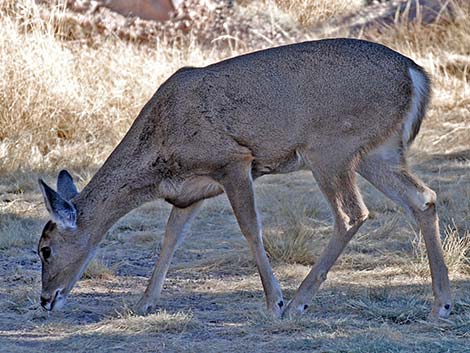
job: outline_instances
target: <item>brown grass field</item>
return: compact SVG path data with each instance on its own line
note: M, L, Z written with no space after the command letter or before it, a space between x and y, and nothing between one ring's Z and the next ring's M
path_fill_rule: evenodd
M186 240L176 254L164 288L160 309L154 314L143 317L134 314L131 309L143 291L156 259L170 206L162 201L147 204L123 218L110 230L95 259L77 285L63 310L48 314L39 307L40 261L35 251L41 228L48 217L36 181L39 175L53 185L59 169L68 168L82 189L122 137L145 102L172 72L184 65L201 66L234 55L281 44L331 36L323 29L341 16L356 13L366 6L362 0L237 1L224 19L203 5L192 14L190 30L182 30L175 21L161 27L141 21L126 21L124 29L103 25L110 19L125 21L101 10L97 13L74 13L60 6L37 5L27 0L3 0L0 4L0 281L0 352L434 352L469 352L470 348L470 29L470 4L465 0L446 2L453 10L442 9L430 23L419 16L408 22L408 12L395 13L392 24L365 27L356 33L343 27L333 35L352 36L378 41L416 60L430 72L435 87L430 110L410 153L412 169L438 193L438 209L446 258L449 266L455 307L449 320L427 321L432 299L430 277L423 242L410 217L363 180L359 182L371 215L333 269L304 317L294 320L272 320L265 314L263 293L256 268L224 195L208 201ZM263 220L265 244L287 300L291 297L331 234L332 224L328 208L309 172L299 172L288 175L263 177L255 185Z

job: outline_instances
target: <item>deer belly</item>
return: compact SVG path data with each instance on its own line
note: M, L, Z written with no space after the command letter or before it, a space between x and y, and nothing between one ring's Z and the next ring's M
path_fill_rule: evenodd
M298 151L295 150L290 153L282 158L274 160L259 159L255 157L252 163L252 174L254 178L267 174L283 174L293 172L301 169L305 166L302 158Z

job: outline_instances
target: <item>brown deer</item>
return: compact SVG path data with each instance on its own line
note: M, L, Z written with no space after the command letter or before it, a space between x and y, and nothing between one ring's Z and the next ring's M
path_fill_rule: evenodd
M306 309L332 266L352 237L369 215L357 186L355 174L360 174L388 197L408 210L418 223L424 238L429 258L435 300L432 311L432 317L447 317L451 309L449 281L440 241L435 193L408 171L405 154L418 132L427 107L430 93L430 82L424 70L409 59L382 45L354 39L328 39L278 47L232 58L203 68L182 68L165 81L144 107L126 135L82 192L78 193L68 172L59 173L56 192L40 180L40 185L51 220L46 224L39 243L39 251L42 261L42 306L48 310L59 308L84 270L107 231L118 219L145 202L162 198L173 205L164 236L162 249L148 286L136 307L142 314L154 309L160 296L164 279L176 248L182 241L186 229L201 207L203 200L225 192L256 262L266 297L268 311L275 317L299 315ZM293 172L300 169L310 169L334 214L334 232L325 250L288 304L284 305L281 289L275 278L263 245L261 229L253 189L253 180L265 174Z

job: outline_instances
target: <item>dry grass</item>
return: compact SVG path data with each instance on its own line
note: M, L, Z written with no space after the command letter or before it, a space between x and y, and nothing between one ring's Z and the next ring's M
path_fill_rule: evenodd
M295 19L301 26L308 26L324 22L333 18L351 13L359 9L364 5L364 1L360 0L337 0L333 1L315 0L277 0L276 3L279 7L281 9L285 11Z
M135 315L130 308L124 307L121 311L116 313L116 317L110 318L96 325L86 328L85 333L101 333L106 334L121 332L136 334L169 333L179 333L183 332L187 329L194 329L198 327L198 322L194 318L192 314L188 312L184 312L170 313L163 311L153 314L145 316Z
M65 12L59 7L47 13L48 17L44 19L44 11L30 1L5 1L2 6L0 33L0 46L2 54L0 65L1 84L0 109L0 172L5 173L20 170L48 171L65 166L76 169L99 165L123 135L140 109L162 81L178 68L185 65L201 66L235 54L285 42L287 38L278 38L275 33L282 33L285 27L309 32L296 22L259 33L259 41L249 46L245 45L231 46L230 52L207 49L200 45L199 32L186 34L194 42L186 48L177 41L169 42L166 36L151 46L134 44L109 37L95 36L92 44L78 40L69 40L63 33L70 33L60 15ZM456 21L422 26L418 23L400 26L385 33L366 33L369 37L386 44L418 60L433 75L437 93L428 124L443 126L444 133L437 136L424 136L428 149L442 151L442 144L458 147L469 134L464 121L455 121L455 111L468 112L468 64L455 65L454 57L468 55L469 34L464 25L468 16L468 6L461 5L456 12ZM289 3L290 12L297 10L299 16L314 16L321 19L329 13L336 14L346 7L346 2L299 1ZM270 9L272 23L287 21L268 1L263 9L255 9L251 4L245 9L247 18L257 11ZM227 34L232 37L243 36L242 23ZM290 41L299 40L289 35ZM265 18L258 18L259 23Z
M320 233L325 231L325 226L315 218L315 210L305 208L307 202L296 205L286 204L280 200L272 200L270 203L270 211L276 215L275 219L270 219L269 228L265 229L263 236L264 246L271 260L283 263L297 263L307 265L313 265L315 261L318 246L321 239Z
M445 260L450 274L466 273L470 273L470 231L461 231L454 225L447 225L444 229L444 234L442 242ZM413 251L417 260L418 261L414 263L416 272L420 276L428 278L430 275L427 253L423 238L421 234L418 232L413 240Z
M0 249L8 249L14 247L23 247L32 243L37 239L37 230L40 223L36 220L26 220L14 214L2 214L0 220Z
M85 279L108 279L112 278L114 274L112 269L101 259L94 258L88 266L83 274L82 278Z
M0 286L0 342L3 352L67 351L86 352L142 351L147 352L291 352L300 351L393 352L468 351L470 301L467 294L470 289L469 257L470 203L470 86L469 82L470 38L470 8L467 1L453 1L453 20L444 11L435 23L407 22L399 15L391 26L362 31L359 36L381 42L415 59L433 76L434 92L431 109L410 155L415 170L439 195L438 205L446 259L450 270L456 306L449 320L435 324L425 321L432 297L427 261L422 242L402 211L363 181L359 182L372 216L340 259L304 317L299 320L271 321L263 310L263 294L256 269L225 198L210 199L184 245L178 250L166 281L161 306L167 310L145 317L135 316L130 309L142 293L158 252L169 207L160 201L144 206L118 222L110 232L97 259L87 271L87 279L78 283L64 312L47 315L37 307L40 284L40 264L34 250L46 214L36 183L38 173L51 181L61 167L70 169L82 188L122 137L145 102L168 76L183 65L202 66L232 55L286 43L321 37L316 23L355 11L359 2L333 1L246 1L227 11L209 11L210 6L193 7L190 31L180 29L181 19L162 27L146 22L118 19L129 26L114 28L107 13L78 15L59 6L35 5L32 0L7 0L0 3L0 263L2 282ZM265 230L265 244L283 288L286 299L290 299L331 234L331 215L309 173L301 172L286 176L267 176L255 183Z
M292 228L288 228L284 230L267 232L264 233L264 246L269 257L273 261L277 261L285 263L296 263L308 265L313 265L315 261L315 257L312 252L312 247L313 237L312 231L308 229L301 224L297 224Z

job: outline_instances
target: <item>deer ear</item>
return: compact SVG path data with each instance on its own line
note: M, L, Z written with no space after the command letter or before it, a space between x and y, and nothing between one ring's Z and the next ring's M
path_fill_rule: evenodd
M55 191L51 188L41 179L38 179L39 183L44 199L46 207L50 214L52 220L57 223L60 227L68 229L72 229L76 228L77 216L77 212L73 204L72 204L63 198Z
M69 201L77 195L78 193L77 189L73 181L73 179L69 172L65 170L60 171L60 172L58 176L57 183L57 191L61 197L67 201Z

